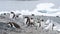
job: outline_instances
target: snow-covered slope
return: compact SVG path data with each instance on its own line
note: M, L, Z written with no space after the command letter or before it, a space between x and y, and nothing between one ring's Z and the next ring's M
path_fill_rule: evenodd
M14 14L19 14L19 13L23 15L29 15L33 14L38 15L49 16L60 16L60 12L50 13L44 13L40 12L36 9L32 11L26 10L20 10L22 11L17 10L13 11L13 9L12 12L16 13ZM0 14L3 13L10 13L11 11L1 11Z

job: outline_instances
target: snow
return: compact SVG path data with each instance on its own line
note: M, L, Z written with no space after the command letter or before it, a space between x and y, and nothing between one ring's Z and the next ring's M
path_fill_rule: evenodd
M53 30L60 31L60 25L58 25L52 28L55 29Z
M60 31L60 25L58 23L48 19L46 22L46 24L47 24L49 25L45 25L44 29L46 29L47 31L47 29L51 30ZM51 26L54 24L56 26ZM52 28L53 28L53 29L52 30Z

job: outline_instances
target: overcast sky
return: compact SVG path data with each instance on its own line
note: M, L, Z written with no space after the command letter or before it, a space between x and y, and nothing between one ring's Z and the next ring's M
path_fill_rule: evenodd
M0 11L5 10L25 10L26 9L31 10L35 9L37 4L42 3L51 3L55 4L55 6L51 8L59 8L60 6L60 0L45 0L33 1L21 1L13 0L15 1L11 0L0 0Z

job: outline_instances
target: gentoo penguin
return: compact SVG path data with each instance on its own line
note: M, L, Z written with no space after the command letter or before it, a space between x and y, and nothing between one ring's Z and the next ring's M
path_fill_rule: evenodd
M32 18L27 19L29 20L27 25L29 26L33 26L34 24L34 19Z
M30 24L33 25L34 25L34 19L32 17L30 20Z
M24 19L24 24L26 24L27 20L26 16Z
M44 28L45 23L43 19L41 21L41 27Z
M27 23L27 27L30 26L34 25L33 20L33 18L30 19L30 18L26 16L25 18L27 18L26 25Z
M13 12L10 13L10 18L15 18L15 13Z
M20 26L14 22L10 22L6 24L10 24L11 27L18 28L20 29Z
M27 15L25 18L24 16L26 24L30 23L30 19Z
M13 27L12 23L8 22L10 23L6 23L11 27Z

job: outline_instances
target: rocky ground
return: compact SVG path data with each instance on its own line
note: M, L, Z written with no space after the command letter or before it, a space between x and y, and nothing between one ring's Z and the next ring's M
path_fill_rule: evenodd
M60 32L56 31L48 30L43 30L40 26L36 31L36 27L32 26L34 27L29 27L27 28L25 24L24 26L22 22L18 22L18 21L18 20L14 22L16 22L20 25L22 29L16 29L12 31L8 30L0 29L0 34L60 34ZM13 20L4 18L5 19L0 19L0 22L2 22L6 23L10 21L14 21Z
M27 28L22 31L18 32L14 31L16 32L12 31L10 31L0 30L0 34L59 34L59 32L55 31L50 31L42 30L41 28L36 30L32 27L28 28Z

